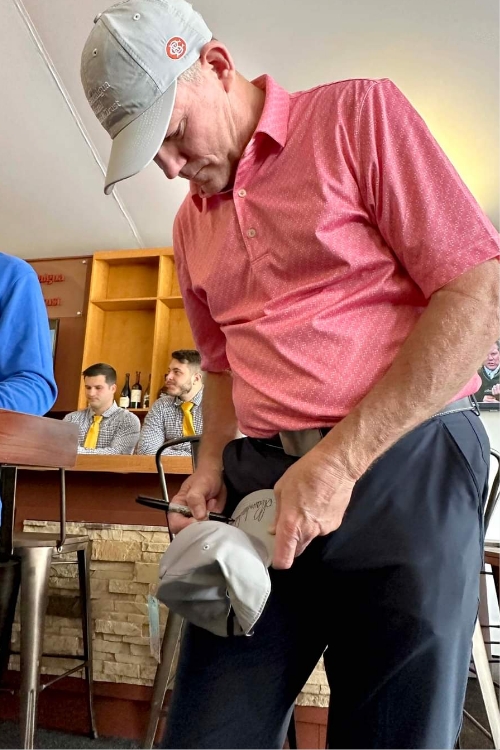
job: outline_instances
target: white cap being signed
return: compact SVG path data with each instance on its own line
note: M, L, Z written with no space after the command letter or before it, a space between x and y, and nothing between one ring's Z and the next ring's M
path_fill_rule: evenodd
M160 578L157 595L171 610L181 615L187 620L220 636L251 634L264 608L271 590L268 568L272 561L275 537L268 531L275 519L276 501L273 490L259 490L244 497L234 511L230 524L213 521L204 521L187 525L172 541L160 562Z

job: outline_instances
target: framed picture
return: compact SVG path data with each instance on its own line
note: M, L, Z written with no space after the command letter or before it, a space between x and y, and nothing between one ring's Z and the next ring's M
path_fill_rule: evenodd
M475 396L481 411L500 410L500 340L498 340L491 347L478 373L481 379L481 385Z
M51 340L52 353L53 359L55 356L57 341L57 337L59 325L59 319L49 319L49 325Z

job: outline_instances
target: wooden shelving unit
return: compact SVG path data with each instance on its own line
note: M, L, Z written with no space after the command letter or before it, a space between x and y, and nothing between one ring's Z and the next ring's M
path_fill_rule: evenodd
M136 371L141 371L141 383L144 389L151 372L151 404L161 386L173 350L183 348L194 348L192 333L187 320L175 270L173 252L170 247L135 251L111 251L95 253L93 260L83 358L82 369L98 362L110 363L116 370L118 379L117 394L121 389L128 371L131 375L131 385L134 380ZM79 397L79 408L85 408L86 402L84 387L82 382ZM142 417L148 410L140 409L132 411Z

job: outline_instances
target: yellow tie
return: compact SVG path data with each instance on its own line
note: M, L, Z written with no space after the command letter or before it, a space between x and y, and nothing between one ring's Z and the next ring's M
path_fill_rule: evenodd
M99 434L100 424L104 416L101 415L93 415L93 422L90 427L87 433L84 443L83 447L88 448L96 448Z
M192 436L196 434L194 426L192 411L194 404L193 402L181 402L181 408L184 414L183 419L183 436Z

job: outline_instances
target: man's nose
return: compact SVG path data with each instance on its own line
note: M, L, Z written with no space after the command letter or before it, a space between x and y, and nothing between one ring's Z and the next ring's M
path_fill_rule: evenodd
M173 179L178 176L180 172L185 165L187 161L171 144L163 144L161 147L154 160L156 164L160 167L168 179Z

